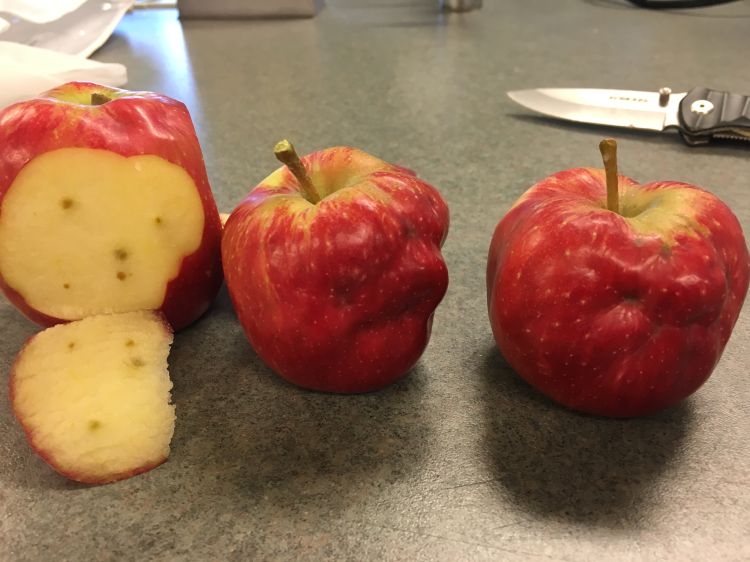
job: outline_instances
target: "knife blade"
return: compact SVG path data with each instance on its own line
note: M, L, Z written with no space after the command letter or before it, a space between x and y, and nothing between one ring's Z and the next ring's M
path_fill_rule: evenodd
M677 129L686 143L690 145L706 144L715 139L726 139L750 141L750 96L697 87L682 93L673 93L667 87L657 91L640 91L580 88L544 88L506 92L508 96L518 104L542 114L566 120L584 123L658 131Z

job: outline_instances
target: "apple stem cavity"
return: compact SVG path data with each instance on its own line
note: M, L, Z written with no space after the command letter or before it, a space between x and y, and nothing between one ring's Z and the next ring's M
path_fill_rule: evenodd
M102 105L112 100L111 98L104 94L98 93L91 93L91 98L90 103L95 106Z
M274 152L277 159L287 166L290 171L298 181L302 189L302 193L307 200L313 203L319 202L322 198L310 178L292 144L287 140L282 140L275 145Z
M607 197L607 209L618 214L619 212L618 175L617 156L617 144L615 140L611 138L607 138L600 141L599 148L601 153L606 175Z

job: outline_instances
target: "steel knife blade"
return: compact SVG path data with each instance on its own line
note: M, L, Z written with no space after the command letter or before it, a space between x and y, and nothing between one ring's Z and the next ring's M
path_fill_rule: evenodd
M584 123L660 131L676 128L688 145L700 145L708 143L714 139L728 139L750 141L750 96L697 87L682 93L672 93L669 88L663 88L658 91L640 91L580 88L544 88L506 92L508 96L518 104L542 114L566 120Z

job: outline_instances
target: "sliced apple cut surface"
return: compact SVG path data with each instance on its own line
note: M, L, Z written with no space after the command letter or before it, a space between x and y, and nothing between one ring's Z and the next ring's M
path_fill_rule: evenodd
M31 160L16 177L2 201L0 212L0 275L32 308L53 318L73 320L96 314L158 309L163 303L168 282L177 276L183 259L200 248L204 226L204 213L200 196L191 177L184 169L158 156L145 155L126 158L110 151L85 148L64 148L45 153Z
M143 311L120 314L96 316L50 328L32 337L18 355L10 376L10 394L14 413L23 428L32 447L49 465L68 478L87 483L104 483L122 479L151 469L167 460L175 422L174 406L170 402L171 383L167 368L167 359L173 336L168 324L156 313Z

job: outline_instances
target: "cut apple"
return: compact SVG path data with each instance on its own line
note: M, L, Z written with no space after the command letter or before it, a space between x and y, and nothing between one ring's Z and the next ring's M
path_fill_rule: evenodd
M0 275L11 289L20 295L32 309L52 318L74 320L94 315L160 308L164 300L169 281L177 277L184 258L197 250L202 242L205 217L200 195L191 176L182 168L156 155L124 157L110 151L90 148L63 148L41 154L29 162L19 173L3 198L0 219Z
M167 359L173 336L170 327L160 315L153 312L141 311L121 314L95 316L50 328L32 337L18 355L10 376L10 395L15 416L23 427L30 445L49 465L68 478L85 483L107 483L142 473L161 464L167 459L175 421L174 407L170 402L171 383L167 369Z

